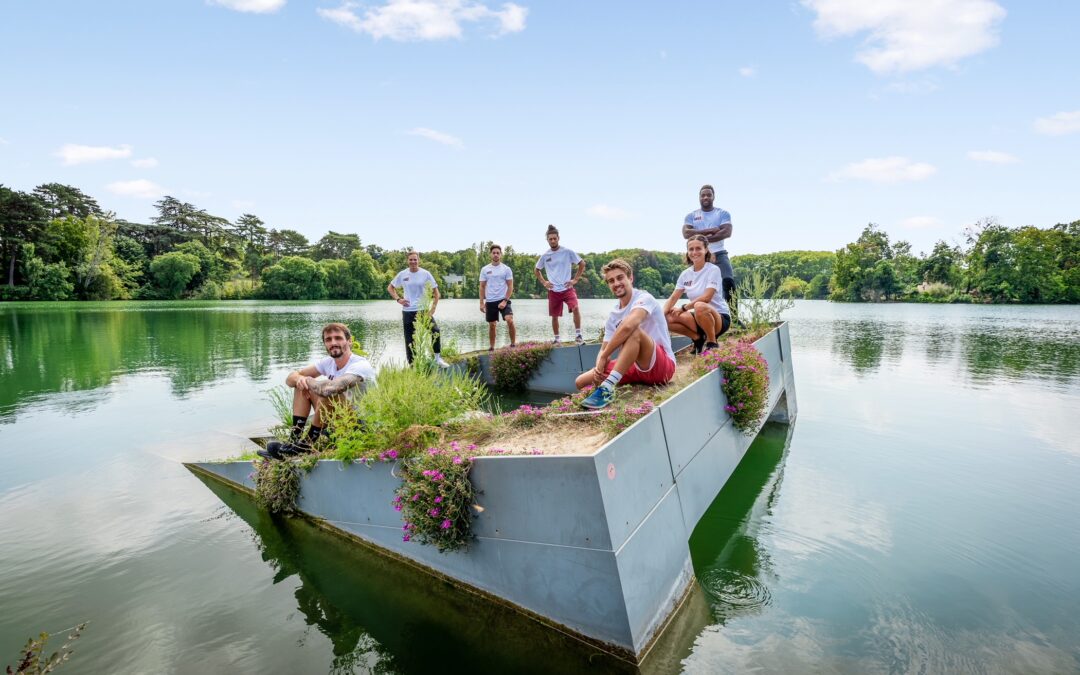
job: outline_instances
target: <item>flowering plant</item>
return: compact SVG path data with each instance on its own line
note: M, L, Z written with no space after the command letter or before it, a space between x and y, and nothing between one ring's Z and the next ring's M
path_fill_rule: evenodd
M652 412L655 408L655 404L648 400L636 406L632 405L619 407L615 406L599 414L603 416L602 420L605 428L612 436L619 434L633 424L640 418Z
M728 341L716 348L703 353L692 365L696 374L702 375L717 369L721 370L721 385L728 402L724 409L730 414L737 429L746 434L752 434L766 412L769 385L768 364L752 343L738 341Z
M550 343L527 342L511 347L504 348L493 353L490 360L491 372L495 387L505 391L520 391L524 390L529 379L538 366L547 358L554 346Z
M421 543L435 545L441 553L467 547L470 530L470 508L474 500L474 491L468 476L471 465L470 449L462 450L455 441L449 449L431 448L401 463L402 485L397 489L393 503L395 510L403 513L402 539L407 542L415 539Z

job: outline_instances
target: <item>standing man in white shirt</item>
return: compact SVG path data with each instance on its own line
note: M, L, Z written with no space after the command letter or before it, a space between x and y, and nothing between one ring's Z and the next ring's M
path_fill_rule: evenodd
M431 318L434 358L437 366L445 368L450 366L441 356L441 345L440 332L434 316L440 297L437 282L431 273L419 266L419 253L410 250L407 257L408 267L397 274L387 287L389 294L403 309L403 323L407 360L410 365L414 362L413 338L415 331L415 323L418 312L426 310ZM426 289L429 285L432 289L432 300L429 308L421 307ZM403 296L397 291L402 288Z
M713 255L713 263L719 267L722 275L723 299L730 304L735 286L733 269L728 257L724 241L732 236L732 226L730 212L714 206L714 188L707 184L702 186L699 192L699 200L700 208L688 214L684 220L682 231L683 238L688 240L692 235L699 234L704 235L709 243L709 249Z
M507 325L511 347L516 346L516 331L510 299L512 295L514 284L513 273L509 266L501 263L502 251L501 245L494 243L488 248L492 262L481 269L479 278L480 310L484 312L489 326L489 351L494 351L496 342L497 324L500 314Z
M595 367L576 378L576 388L581 389L591 385L597 387L580 405L591 409L602 409L614 400L616 385L635 383L657 385L669 383L675 374L675 358L663 309L657 300L647 291L633 288L633 268L623 259L614 259L602 267L603 278L617 300L605 326L604 342L598 353ZM617 348L620 352L615 360L610 357Z
M286 379L286 385L293 389L292 425L288 442L272 440L257 454L269 459L281 459L287 456L310 452L313 446L327 431L324 417L327 407L343 400L350 400L357 393L362 395L368 388L376 385L376 371L367 359L351 352L352 336L348 327L340 323L329 323L322 329L322 339L329 356L299 370L289 373ZM303 434L312 412L310 429L306 439Z
M550 223L545 234L550 249L540 256L535 266L534 273L538 281L548 290L548 308L554 334L554 343L560 343L559 319L563 314L563 304L572 312L576 335L575 340L579 345L584 342L581 331L581 317L578 298L574 287L585 270L585 263L576 252L560 245L559 230ZM547 279L540 273L541 268L546 271ZM575 264L577 269L571 277L571 270Z

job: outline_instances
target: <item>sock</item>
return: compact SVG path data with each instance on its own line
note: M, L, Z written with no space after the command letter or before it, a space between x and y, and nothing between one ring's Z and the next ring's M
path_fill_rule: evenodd
M316 443L322 436L327 434L326 427L320 427L312 425L309 435L309 442L312 444Z
M576 336L580 337L581 335L582 337L582 332L580 328L576 329Z
M612 370L604 381L599 385L602 387L606 387L613 390L618 384L622 377L622 374L617 371Z
M292 425L290 435L292 440L298 439L302 433L307 422L307 417L292 415Z
M560 334L555 334L553 340L555 341L559 341L560 336L558 335Z

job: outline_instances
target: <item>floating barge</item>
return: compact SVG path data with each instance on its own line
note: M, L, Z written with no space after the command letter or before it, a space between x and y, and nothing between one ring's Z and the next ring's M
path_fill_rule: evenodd
M597 450L585 455L512 455L475 457L470 475L480 510L472 517L473 540L467 550L440 554L434 547L402 540L402 519L391 503L400 484L393 464L362 465L323 460L302 477L297 509L323 526L524 613L542 623L630 661L640 663L695 584L688 541L699 519L726 483L756 435L738 432L724 408L727 402L720 385L721 372L714 371L693 382ZM769 364L768 420L789 423L797 413L789 331L784 322L754 343ZM530 389L553 393L572 393L574 377L595 363L599 344L555 348L529 381ZM185 464L192 471L253 493L252 465L248 461ZM486 355L480 357L482 376L488 374Z

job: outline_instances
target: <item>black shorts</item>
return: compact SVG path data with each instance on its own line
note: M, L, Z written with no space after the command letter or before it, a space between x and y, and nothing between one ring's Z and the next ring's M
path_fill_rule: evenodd
M512 305L512 301L506 299L506 306L500 310L499 305L502 301L498 300L496 301L485 301L486 321L490 323L498 321L500 314L504 320L513 314Z
M717 332L717 337L721 336L729 330L731 323L731 317L727 314L720 314L722 321L721 329ZM698 339L705 339L706 336L699 323L697 329Z

